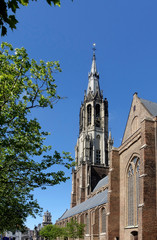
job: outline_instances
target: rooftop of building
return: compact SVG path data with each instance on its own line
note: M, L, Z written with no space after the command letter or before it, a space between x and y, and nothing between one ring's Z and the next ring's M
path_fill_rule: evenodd
M108 188L107 190L106 188L106 190L97 194L83 202L78 205L74 206L76 207L71 208L64 213L58 220L59 221L73 216L74 215L78 214L82 212L84 212L97 206L101 205L105 203L107 203Z
M108 176L105 176L104 178L100 180L94 189L93 192L94 194L96 192L103 187L108 184Z
M85 201L66 211L58 220L59 221L73 216L74 215L78 214L82 212L84 212L97 206L99 206L105 203L107 203L108 189L105 189L105 190L91 197ZM108 184L108 176L105 177L99 181L95 188L94 188L93 192L96 192L101 188Z
M140 98L139 98L141 102L147 110L148 110L151 115L155 117L156 115L157 117L157 103L153 102Z

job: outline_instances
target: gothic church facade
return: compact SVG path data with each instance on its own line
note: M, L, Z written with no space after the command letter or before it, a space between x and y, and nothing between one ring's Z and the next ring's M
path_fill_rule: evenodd
M107 98L103 99L103 95L99 85L99 74L97 73L95 51L93 55L91 70L88 77L89 79L88 85L80 111L80 116L79 137L75 149L75 156L76 166L72 174L71 208L64 213L58 220L56 224L63 226L72 218L86 225L84 239L89 240L157 240L157 104L138 97L137 93L134 94L121 146L118 148L114 148L111 133L108 133L108 105Z

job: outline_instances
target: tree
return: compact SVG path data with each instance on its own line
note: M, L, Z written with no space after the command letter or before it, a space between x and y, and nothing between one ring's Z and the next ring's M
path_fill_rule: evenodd
M49 133L42 131L41 127L37 119L32 119L30 114L33 108L43 109L47 107L53 108L53 106L60 98L57 94L55 80L53 74L61 71L60 67L58 62L45 62L41 60L39 64L34 60L30 60L24 48L14 50L11 44L6 43L2 43L0 51L0 232L7 230L23 229L25 221L28 215L34 216L42 210L33 196L32 191L36 188L40 187L44 189L48 186L52 186L61 182L65 182L69 177L65 176L64 170L55 172L52 167L56 164L69 169L72 164L72 159L69 153L63 152L63 157L59 153L55 151L53 156L46 153L52 148L44 145L44 140ZM34 158L39 160L35 161Z
M26 6L29 4L29 0L1 0L0 3L0 21L1 35L3 36L7 34L7 26L13 30L14 29L16 29L16 25L18 22L15 16L17 9L19 9L19 5ZM55 6L56 5L60 6L60 0L46 0L49 5L51 5L53 2ZM11 11L11 15L10 13Z
M7 27L11 28L12 30L15 29L16 29L16 25L18 22L18 21L15 16L17 9L19 9L20 6L27 6L29 4L29 0L0 0L0 21L1 35L3 36L7 34ZM46 1L51 7L52 3L55 5L60 6L60 0L46 0ZM34 0L36 1L38 0Z
M65 229L64 227L60 227L56 225L46 225L48 226L44 226L40 231L39 234L40 236L50 240L54 240L58 238L56 237L64 237L65 233Z
M66 236L73 239L79 238L83 238L84 236L84 232L85 224L79 223L75 220L72 217L70 221L70 222L67 223L66 230Z
M49 225L45 226L40 230L39 235L49 240L54 240L58 238L56 237L72 238L74 239L79 238L83 238L84 236L84 230L85 224L79 223L75 220L72 217L70 221L70 222L67 223L66 227L64 227L56 225Z

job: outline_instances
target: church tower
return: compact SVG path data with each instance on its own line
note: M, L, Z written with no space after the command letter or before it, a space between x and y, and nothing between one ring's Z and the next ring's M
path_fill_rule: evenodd
M51 219L51 214L48 210L44 213L43 218L43 220L42 225L45 226L51 224L52 224Z
M103 99L103 94L100 90L99 81L99 73L97 72L95 50L95 43L93 46L93 54L91 70L88 76L88 82L87 91L84 96L84 100L80 108L79 135L75 149L75 158L76 166L74 170L73 169L72 180L71 208L78 204L79 204L87 199L89 194L91 193L96 185L103 177L107 175L108 171L108 103L107 98Z

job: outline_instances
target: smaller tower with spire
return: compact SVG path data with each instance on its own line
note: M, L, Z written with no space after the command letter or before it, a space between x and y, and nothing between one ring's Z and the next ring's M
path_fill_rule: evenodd
M44 213L43 218L43 220L42 225L45 226L51 224L52 224L51 217L52 217L50 212L48 210Z

